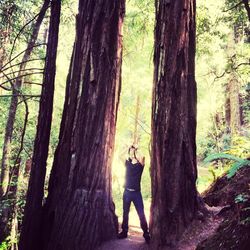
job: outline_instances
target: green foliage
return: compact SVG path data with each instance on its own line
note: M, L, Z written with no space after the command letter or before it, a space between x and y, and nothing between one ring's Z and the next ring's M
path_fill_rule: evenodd
M242 203L246 202L249 198L250 197L246 194L242 193L243 194L238 194L235 198L235 203Z
M1 243L0 246L0 250L7 250L10 246L9 242L5 241Z
M227 176L229 178L233 177L237 171L241 168L245 166L250 166L250 161L248 160L242 160L238 162L236 162L233 164L232 164L231 168L230 168L228 173Z
M43 1L39 0L1 0L0 3L0 42L7 35L8 38L12 43L20 29L33 17L31 14L33 13L37 14L39 12L39 8L40 8ZM30 24L19 39L19 43L20 41L24 42L29 34L31 27L32 29L32 24Z
M242 159L233 155L228 154L224 153L217 153L219 154L215 154L211 155L204 159L204 164L207 164L213 161L221 160L226 159L231 161L235 161L236 162L232 164L228 172L227 177L229 178L233 177L238 170L242 167L246 166L250 166L250 161L248 160Z
M205 158L203 162L205 163L203 164L207 164L213 161L217 160L226 159L236 161L242 161L242 159L225 153L216 153L218 154L214 154L209 156Z
M0 250L6 250L10 249L10 248L12 245L17 243L17 239L12 239L11 236L8 236L4 241L0 243Z
M246 23L247 21L247 13L243 3L243 1L233 0L226 0L225 2L225 6L224 11L226 11L229 13L228 18L228 20L232 23Z
M227 52L229 42L230 34L236 32L237 42L235 46L234 68L242 62L248 62L249 49L249 45L246 41L249 34L243 30L246 25L247 16L242 3L239 8L224 12L238 3L238 1L228 0L225 1L197 1L197 41L196 76L198 91L198 112L197 135L197 149L198 157L202 159L213 153L223 152L231 148L234 143L225 119L226 87L229 78L230 70L230 59ZM250 69L249 65L241 65L235 70L240 84L241 105L243 112L244 123L241 129L242 137L249 138L249 122L250 118L249 105L249 93L247 89L249 78ZM239 145L238 149L243 146Z

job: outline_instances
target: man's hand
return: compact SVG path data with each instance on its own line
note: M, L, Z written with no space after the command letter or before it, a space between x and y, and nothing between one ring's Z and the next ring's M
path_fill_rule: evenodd
M144 166L145 164L145 157L143 156L139 157L138 156L138 160L141 164L142 165Z

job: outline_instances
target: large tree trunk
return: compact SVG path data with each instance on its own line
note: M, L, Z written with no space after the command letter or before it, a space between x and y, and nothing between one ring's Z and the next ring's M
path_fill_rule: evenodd
M12 137L17 108L18 104L18 98L19 92L21 88L23 80L22 74L26 67L28 61L32 52L37 39L41 24L44 18L45 14L51 0L45 0L40 12L35 23L27 48L23 56L20 66L18 75L13 86L12 95L10 103L9 112L7 121L6 125L2 156L1 167L0 190L0 197L6 194L7 188L9 184L9 175L10 169L9 162L11 146Z
M61 0L52 0L51 5L51 11L49 33L47 48L45 69L40 105L38 121L37 130L32 161L31 175L30 176L23 221L21 234L20 238L19 249L28 250L36 249L36 245L39 237L42 211L42 203L44 195L44 186L46 171L46 163L48 155L48 151L52 117L53 107L54 87L56 68L56 60L58 41L61 5Z
M177 242L184 230L196 216L198 207L196 185L197 172L196 161L196 144L195 140L196 130L196 93L195 70L195 0L158 0L156 4L155 50L154 55L154 79L153 96L152 119L152 146L151 163L152 195L151 214L150 225L152 237L152 249L159 249L166 245L173 245Z
M65 101L58 146L56 152L49 184L49 194L44 208L43 231L43 249L84 250L93 249L103 241L116 236L118 224L111 193L111 166L114 144L115 131L121 83L121 56L122 40L121 31L124 13L124 0L80 0L79 5L79 11L76 24L76 36L67 83Z

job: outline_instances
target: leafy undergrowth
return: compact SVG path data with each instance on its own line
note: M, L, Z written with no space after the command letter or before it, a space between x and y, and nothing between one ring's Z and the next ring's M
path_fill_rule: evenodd
M222 206L225 208L221 210L220 215L223 216L224 220L214 234L199 244L196 249L200 250L204 249L208 250L217 249L224 250L233 249L245 250L250 249L250 167L246 166L238 171L232 178L228 178L226 174L220 178L205 192L203 194L204 201L210 206Z

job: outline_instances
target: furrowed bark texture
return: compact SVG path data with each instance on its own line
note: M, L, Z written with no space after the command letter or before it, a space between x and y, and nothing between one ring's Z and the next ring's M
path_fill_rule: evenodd
M76 37L67 81L66 96L59 138L59 143L56 151L49 184L49 194L44 208L43 239L43 249L82 250L93 249L103 241L115 237L118 227L118 223L111 194L111 166L114 144L115 131L121 84L121 62L122 40L121 31L125 7L124 0L80 0L79 5L79 11L76 22Z
M196 97L195 64L195 0L158 0L156 4L155 50L154 53L154 77L153 96L152 119L152 150L151 163L152 197L150 227L152 236L152 249L160 249L166 245L175 245L184 230L195 217L198 207L196 186L195 184L197 176L196 157L196 144L195 140L196 128Z
M51 0L51 11L49 33L46 57L45 72L43 81L38 120L37 131L34 148L31 171L27 195L21 234L20 238L19 249L22 250L31 250L36 249L36 245L40 236L40 230L42 210L42 203L44 195L44 186L46 171L46 163L48 155L49 142L53 108L54 88L56 68L56 61L59 29L61 6L61 0Z

